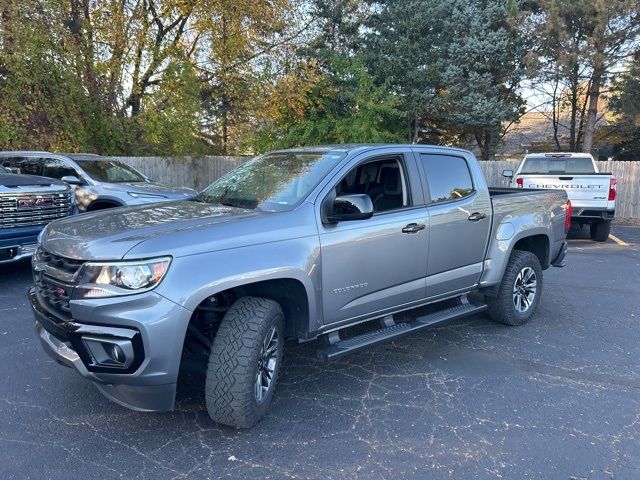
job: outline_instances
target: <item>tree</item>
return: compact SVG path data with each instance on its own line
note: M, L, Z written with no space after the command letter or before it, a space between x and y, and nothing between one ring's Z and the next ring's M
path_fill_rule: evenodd
M82 86L76 79L73 67L65 56L60 44L64 33L60 25L50 19L55 15L58 1L5 1L1 6L0 57L0 149L75 149L86 141L88 132L83 119L90 111Z
M516 91L523 73L522 64L524 49L514 22L517 6L511 2L500 0L435 0L395 0L376 5L377 14L371 18L367 40L367 63L380 82L390 78L391 89L401 98L410 142L431 141L442 143L454 140L464 141L468 138L474 138L484 158L490 158L500 140L503 122L512 122L517 119L523 102Z
M272 75L279 76L270 70L271 63L278 64L280 42L296 37L298 25L288 21L292 6L288 0L278 0L271 2L226 2L208 4L205 15L200 15L198 26L205 33L206 41L202 46L200 52L203 62L197 66L201 72L204 113L202 137L212 146L217 146L223 155L236 150L248 130L252 130L251 119L253 112L260 108L260 82L267 82ZM260 63L264 56L270 57L267 64Z
M403 141L399 125L403 114L397 107L397 99L388 93L387 85L377 86L359 60L342 59L337 55L331 63L331 74L323 74L315 63L305 64L299 73L282 79L274 90L279 93L271 97L267 111L273 112L272 117L264 121L253 144L258 151L275 148L337 143L374 143Z
M552 85L546 92L551 98L555 142L558 148L562 148L559 132L563 111L568 111L569 123L569 150L591 151L593 144L593 135L597 124L601 94L612 74L628 56L636 41L640 27L638 5L634 0L542 0L529 3L530 14L524 28L529 38L538 38L535 53L529 57L530 67L537 82L545 87Z
M610 104L611 111L615 114L605 132L606 139L613 147L613 155L620 160L637 160L640 156L640 52L636 52L626 72L620 76L614 84L614 91Z

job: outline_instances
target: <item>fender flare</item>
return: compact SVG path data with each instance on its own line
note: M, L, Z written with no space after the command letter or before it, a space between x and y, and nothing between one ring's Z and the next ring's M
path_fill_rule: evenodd
M307 333L311 333L317 330L320 326L320 322L318 298L310 278L305 272L294 268L288 269L270 269L257 271L247 274L230 276L215 280L210 283L203 285L192 293L182 302L182 306L193 313L204 300L214 295L227 290L273 280L294 280L300 283L306 292L308 314Z

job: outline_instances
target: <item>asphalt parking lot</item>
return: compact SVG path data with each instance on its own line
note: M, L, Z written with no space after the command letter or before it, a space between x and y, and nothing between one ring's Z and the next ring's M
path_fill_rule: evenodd
M207 416L196 377L187 377L180 387L178 410L172 413L146 414L129 411L103 398L92 385L48 358L35 338L25 292L31 280L28 261L0 269L0 479L115 478L169 478L458 479L462 478L601 479L640 479L640 224L620 223L611 231L619 242L591 243L585 231L572 234L566 268L545 271L545 290L540 309L529 324L516 328L496 325L483 314L449 324L327 364L316 362L312 345L289 345L274 403L266 419L249 432L216 426Z

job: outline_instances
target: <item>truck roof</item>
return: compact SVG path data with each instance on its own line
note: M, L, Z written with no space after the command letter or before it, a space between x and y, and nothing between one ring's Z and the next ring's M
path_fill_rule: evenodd
M36 154L51 155L51 152L43 151L0 151L0 156L19 155L31 155Z
M0 151L0 157L15 156L35 156L54 157L58 156L65 157L69 158L73 160L99 160L111 157L104 157L97 154L91 153L68 153L60 152L38 151Z
M311 151L315 152L322 151L334 151L351 152L357 150L365 150L379 148L399 147L406 148L427 147L440 149L450 151L455 151L469 153L469 151L461 148L445 146L441 146L428 144L410 144L406 143L402 144L390 143L351 143L347 144L327 144L312 146L298 147L275 150L279 152L292 151Z
M526 154L524 158L567 158L588 157L593 158L590 153L580 152L540 152L538 153L534 153Z

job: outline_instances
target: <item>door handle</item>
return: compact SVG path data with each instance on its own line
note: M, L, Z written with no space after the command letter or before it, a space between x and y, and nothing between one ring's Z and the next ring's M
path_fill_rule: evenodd
M404 233L416 233L420 231L421 230L425 229L425 225L423 224L411 223L407 225L402 229L403 234Z
M468 216L468 220L470 221L474 221L475 222L484 219L486 216L486 214L477 212L475 212Z

